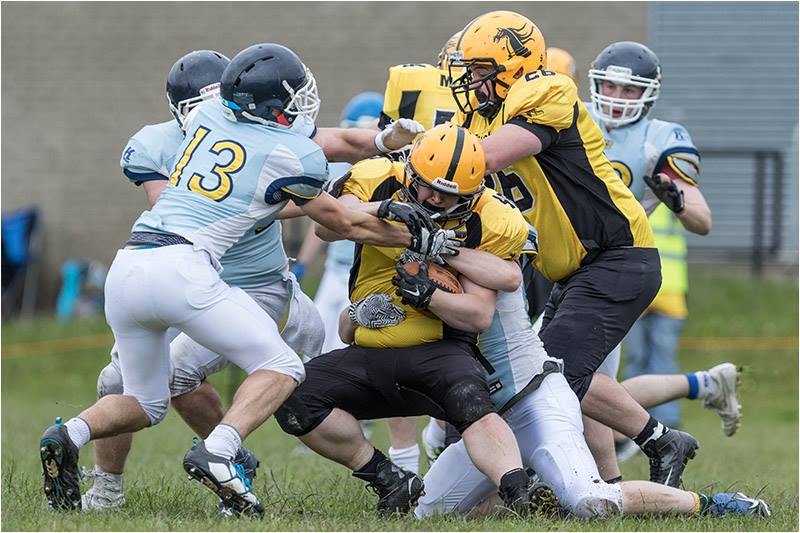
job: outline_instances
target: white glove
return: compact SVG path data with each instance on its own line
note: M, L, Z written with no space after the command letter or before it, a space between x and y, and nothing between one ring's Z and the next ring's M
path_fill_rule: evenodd
M418 122L411 119L401 118L391 123L383 130L376 135L374 141L375 145L381 153L388 153L403 148L412 142L416 136L425 131L424 126Z
M372 294L350 305L348 309L348 314L351 320L355 325L371 329L376 329L396 325L406 318L403 309L393 304L391 296L387 294L379 293L377 294Z

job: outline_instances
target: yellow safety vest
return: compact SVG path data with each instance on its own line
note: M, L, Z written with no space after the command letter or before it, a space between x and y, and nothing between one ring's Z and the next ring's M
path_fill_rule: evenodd
M685 297L688 286L688 281L686 257L687 253L686 243L683 226L676 216L662 203L656 209L649 218L661 260L662 278L662 284L659 292L650 306L649 310L661 313L676 318L685 318L688 314Z

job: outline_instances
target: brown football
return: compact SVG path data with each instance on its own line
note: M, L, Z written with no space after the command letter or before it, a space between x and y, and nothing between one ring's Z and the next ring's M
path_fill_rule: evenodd
M428 263L428 275L430 280L440 289L450 293L461 294L465 291L455 275L443 267L435 263ZM415 275L419 272L420 262L410 262L403 265L404 269L411 275Z

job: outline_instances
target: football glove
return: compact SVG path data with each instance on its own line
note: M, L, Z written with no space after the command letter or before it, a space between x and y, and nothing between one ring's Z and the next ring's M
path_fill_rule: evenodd
M420 264L419 272L415 275L409 274L399 262L396 266L397 276L392 278L392 282L398 289L395 294L400 297L403 304L411 306L420 309L426 309L429 305L433 294L437 289L428 276L428 264L423 261Z
M653 192L657 198L675 213L679 213L683 211L685 207L685 203L683 191L680 191L672 180L668 178L663 178L661 174L657 174L652 177L644 175L643 179Z
M404 118L400 118L387 126L375 136L374 143L381 153L386 153L401 149L411 143L417 135L425 131L424 126L415 120Z
M406 318L403 309L393 304L391 298L388 294L378 294L371 294L350 305L348 309L348 314L351 320L355 325L371 329L377 329L396 325Z

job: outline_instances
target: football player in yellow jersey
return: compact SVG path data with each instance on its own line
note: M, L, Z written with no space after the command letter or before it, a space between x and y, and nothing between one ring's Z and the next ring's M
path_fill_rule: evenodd
M573 56L566 50L556 47L548 47L546 51L547 65L546 69L555 72L569 76L576 84L578 83L576 62Z
M423 64L404 64L390 67L384 97L384 105L378 127L383 128L388 124L401 118L413 118L427 129L451 121L457 109L449 84L448 73L443 63L447 47L454 47L457 35L452 36L437 57L437 65ZM417 444L417 429L418 421L416 417L388 419L390 445L389 454L392 461L415 472L419 469L419 448ZM444 444L444 426L432 420L422 433L428 461L433 461Z
M390 67L384 98L384 106L379 123L380 128L401 118L413 119L422 124L427 130L437 125L450 122L457 109L449 84L448 72L441 69L441 58L438 66L427 64L404 64Z
M354 345L320 356L306 364L306 379L275 415L282 428L322 455L350 468L354 476L367 482L379 494L378 513L407 512L423 492L422 481L412 473L398 468L365 439L356 420L428 414L451 422L463 435L464 443L475 465L498 487L505 504L521 512L528 508L528 478L523 469L518 446L510 428L495 412L476 345L477 333L489 327L494 313L496 291L475 283L462 272L459 278L465 293L456 295L436 288L428 277L427 262L412 276L399 263L404 249L358 245L351 277L351 301L366 302L365 309L354 308L352 318L357 324ZM483 186L484 158L479 140L463 128L448 123L429 130L415 143L406 164L382 158L356 163L343 185L340 201L346 204L379 203L379 214L403 198L419 204L420 212L430 212L443 226L464 228L463 248L477 249L486 259L480 267L501 275L509 263L517 272L516 285L521 281L514 260L524 251L530 230L520 212L504 198ZM391 300L391 312L372 317L384 322L377 328L369 317L369 299Z
M659 257L645 212L615 172L604 153L604 137L578 97L576 86L568 77L545 69L545 41L534 22L512 11L495 11L481 16L468 23L448 59L453 93L460 111L455 120L482 138L491 182L519 207L530 223L537 228L541 252L533 265L555 284L545 309L540 336L549 355L565 360L565 374L581 402L583 413L634 439L650 458L650 480L677 487L686 462L694 456L698 443L689 435L666 427L653 418L613 379L595 372L611 349L621 340L658 291L661 281Z

